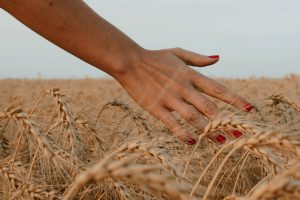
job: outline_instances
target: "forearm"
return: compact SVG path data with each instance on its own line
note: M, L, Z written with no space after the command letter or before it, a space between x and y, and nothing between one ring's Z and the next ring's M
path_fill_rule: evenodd
M112 75L120 74L127 70L125 69L132 64L136 58L138 54L142 49L137 44L116 28L98 15L81 0L1 0L2 7L20 21L33 30L58 46L94 66Z

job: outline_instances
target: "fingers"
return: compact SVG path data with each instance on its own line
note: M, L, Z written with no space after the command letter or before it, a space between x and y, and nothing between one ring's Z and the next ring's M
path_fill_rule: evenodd
M195 86L208 95L219 99L227 103L232 105L237 108L246 111L251 111L252 107L252 105L243 98L237 94L220 83L214 80L195 72L196 77L195 75L193 78L193 82Z
M219 56L218 55L210 56L206 56L202 55L189 51L179 48L174 48L169 50L182 60L188 65L202 67L214 64L215 63L219 60Z
M176 117L172 114L168 108L161 108L155 115L161 120L172 133L182 141L186 142L188 144L192 145L196 144L196 140L193 138L192 134L188 132L183 128L181 126ZM207 120L203 116L196 108L189 104L183 101L178 100L173 102L176 108L175 109L188 123L198 130L199 134L201 134L207 124ZM223 144L227 141L227 137L235 139L244 135L238 130L226 130L222 132L220 131L216 131L211 133L206 137L217 144Z
M229 130L231 131L226 131L234 138L238 138L244 135L243 134L241 131L237 130Z
M202 133L206 126L208 122L205 118L194 106L189 104L182 100L178 99L174 99L170 101L169 100L171 106L173 110L175 110L191 125L195 128L196 128L199 134L203 134ZM226 142L226 137L220 132L215 132L208 135L208 138L218 144L222 144Z
M206 97L200 93L194 90L196 89L192 88L188 91L188 94L185 94L184 97L185 100L196 107L199 111L207 117L207 118L212 119L216 118L219 114L220 112L216 105Z
M205 93L211 96L222 100L227 103L232 105L237 108L248 112L252 110L252 105L243 98L232 91L221 84L209 78L199 74L194 79L194 85L199 88ZM170 49L175 55L184 61L187 65L197 66L201 67L210 65L215 63L219 60L219 56L215 55L216 56L206 56L202 55L189 51L179 48ZM211 119L211 115L205 111L203 111L203 105L200 109L200 103L197 103L197 108L208 117ZM213 105L210 103L204 107L208 108L209 110L213 110ZM197 101L193 100L193 104Z
M202 134L208 122L205 118L194 106L186 104L187 103L182 103L182 104L177 110L178 113L180 113L182 117L186 119L187 122L195 128L196 128L199 134ZM222 144L226 142L226 137L220 132L213 132L207 136L208 138L217 144Z
M226 141L227 140L224 134L220 131L217 131L210 133L208 136L209 139L218 144L224 144Z
M208 122L202 114L193 106L188 104L183 101L179 107L177 107L176 111L191 125L195 128L196 128L199 134L202 134ZM219 132L214 132L208 135L207 137L211 140L217 144L222 144L226 142L226 138L222 133L218 131Z
M243 136L244 135L241 131L237 130L224 130L222 131L216 131L209 134L208 137L209 139L218 144L224 144L228 139L228 137L232 139L230 140L234 140L239 138Z
M172 113L166 108L163 107L159 109L157 113L154 113L154 115L158 117L171 132L182 141L186 141L188 144L192 144L192 145L196 143L196 141L192 136L192 134L187 132L185 129L180 126L180 124Z
M207 121L201 113L192 105L188 104L182 100L180 99L174 99L169 101L169 104L172 110L174 110L180 114L188 123L198 130L199 133L203 133L202 132L207 124L208 123Z

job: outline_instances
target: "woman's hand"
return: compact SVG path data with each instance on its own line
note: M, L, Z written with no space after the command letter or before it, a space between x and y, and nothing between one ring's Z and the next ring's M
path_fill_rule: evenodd
M200 131L202 131L207 122L206 118L211 119L220 114L220 112L215 104L210 101L203 93L218 98L241 109L251 110L251 105L241 97L237 95L219 83L194 71L187 65L197 66L201 67L213 64L218 61L218 56L207 57L180 49L180 48L155 51L145 50L115 27L102 18L81 0L50 0L38 1L26 0L0 1L1 7L39 34L63 49L92 65L106 72L116 78L133 98L148 111L162 121L176 136L190 144L194 144L196 140L192 138L192 135L181 128L176 118L172 115L171 111L176 111L191 124ZM213 140L221 142L225 139L222 135L216 135Z
M131 66L115 77L127 91L129 95L150 113L162 121L180 140L185 141L190 144L195 144L196 140L192 136L192 134L183 129L175 117L171 112L176 111L188 122L199 131L203 131L208 119L212 119L221 114L221 112L214 103L207 98L206 95L214 97L245 111L250 111L252 107L246 100L221 84L199 73L187 65L202 67L214 64L219 60L219 56L205 56L184 50L180 48L169 49L154 51L144 50L131 64ZM225 138L220 135L214 135L212 139L217 142L222 142Z

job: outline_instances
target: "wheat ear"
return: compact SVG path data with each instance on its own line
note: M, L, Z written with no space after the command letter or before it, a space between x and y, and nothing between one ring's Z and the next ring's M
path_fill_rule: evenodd
M298 112L300 112L300 105L297 103L293 101L287 97L279 94L275 95L272 95L272 96L268 98L271 99L275 102L274 103L282 102L285 103L289 105L293 108Z
M69 139L69 143L71 146L71 150L72 154L76 157L80 155L81 154L80 150L82 149L80 145L79 133L76 126L73 112L72 111L70 103L68 101L66 96L62 94L59 88L53 88L49 90L48 89L47 93L55 98L59 107L59 111L62 120L65 125L67 130L71 130L66 132L68 134L67 138Z
M66 164L70 166L70 159L66 160L62 155L65 155L65 157L72 158L71 156L67 156L69 155L61 149L57 147L57 150L53 149L53 148L46 137L42 132L37 124L32 120L30 118L28 114L24 112L20 109L14 109L12 110L1 114L4 114L14 118L18 121L21 121L24 126L28 128L28 133L31 134L35 141L39 146L39 147L47 158L50 158L53 162L56 167L61 168L61 164L66 165ZM75 165L74 167L74 164L72 169L74 169Z
M175 166L172 165L171 158L165 153L163 149L159 148L155 143L148 142L150 143L134 142L128 142L120 147L118 151L120 153L115 157L117 158L120 156L126 155L129 153L127 152L134 153L141 153L144 155L149 156L154 158L162 164L166 170L167 170L172 174L177 177L181 177Z
M88 183L98 181L105 178L120 179L124 179L130 182L135 183L141 185L146 185L151 188L157 191L165 193L173 199L188 199L186 195L187 193L186 188L178 186L174 177L169 175L160 175L155 172L161 170L160 165L146 165L134 164L137 157L136 155L129 156L121 160L113 160L113 154L101 161L93 167L79 175L69 189L64 197L64 200L68 200L72 199L79 190L81 188Z

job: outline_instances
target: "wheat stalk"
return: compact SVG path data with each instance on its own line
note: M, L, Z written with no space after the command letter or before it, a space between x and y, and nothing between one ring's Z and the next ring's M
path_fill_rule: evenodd
M187 199L183 192L184 192L184 188L178 186L173 176L167 175L160 175L155 173L161 169L160 165L146 165L134 164L137 157L136 155L128 156L121 160L113 160L114 154L111 154L98 163L93 167L77 176L74 182L68 190L65 196L64 195L64 200L72 199L79 190L81 188L88 183L98 181L105 178L119 179L121 178L137 184L147 185L149 187L157 191L165 193L173 199Z

